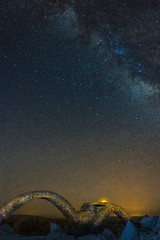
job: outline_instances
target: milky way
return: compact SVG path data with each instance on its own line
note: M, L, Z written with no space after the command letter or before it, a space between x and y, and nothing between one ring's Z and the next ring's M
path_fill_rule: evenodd
M22 192L44 189L56 192L62 195L71 202L74 207L78 209L83 202L93 202L105 198L124 207L132 214L154 213L158 214L160 210L158 203L160 198L159 177L160 166L159 162L160 152L160 47L160 6L158 1L152 1L152 3L123 1L79 1L21 1L16 0L0 2L0 138L1 145L0 178L1 205ZM15 213L53 216L59 214L55 209L42 201L36 201L21 208Z

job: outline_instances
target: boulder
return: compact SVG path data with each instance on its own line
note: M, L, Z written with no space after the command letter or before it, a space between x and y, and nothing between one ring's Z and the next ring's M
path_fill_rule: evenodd
M121 238L120 236L119 240L130 240L134 239L135 240L139 240L139 234L135 226L129 221L128 221L126 226L122 233Z
M40 236L32 236L18 235L17 233L16 238L17 236L16 240L46 240L46 237L44 236L38 235Z
M160 237L157 235L152 234L147 234L146 236L142 236L141 235L140 240L160 240Z
M155 231L154 230L157 224L158 220L158 218L156 217L144 217L140 222L142 229L151 231Z
M50 234L47 235L46 240L75 240L75 237L71 235L67 235L60 227L59 225L54 223L50 222Z
M101 240L101 238L98 238L98 236L91 234L86 235L81 237L78 237L77 240Z
M146 240L151 237L150 236L148 233L144 232L140 232L139 235L140 240Z
M154 233L158 234L159 236L160 234L160 217L159 217L156 225L154 229Z
M154 240L160 240L160 236L156 236L154 239ZM153 239L153 238L152 239Z
M0 226L0 229L2 232L9 233L13 234L14 232L12 228L9 224L2 224L4 225Z
M52 238L54 239L52 240L75 240L75 237L71 235L63 234L60 235Z
M50 225L50 234L47 235L46 240L75 240L75 237L71 235L68 235L65 233L64 232L60 227L59 225L51 222Z
M64 234L63 230L61 229L59 225L54 223L50 222L50 234L53 235L57 236L58 235Z
M115 235L114 236L114 232L113 234L110 230L106 229L104 229L104 231L102 233L98 234L99 239L104 240L116 240L117 239Z

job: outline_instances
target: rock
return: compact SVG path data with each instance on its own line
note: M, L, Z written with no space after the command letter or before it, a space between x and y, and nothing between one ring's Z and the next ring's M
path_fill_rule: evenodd
M146 239L147 240L150 236L148 233L144 232L140 232L139 235L140 240L145 240Z
M64 234L63 230L61 229L59 225L54 223L50 222L50 234L53 235L57 235L55 236L62 234Z
M50 235L48 234L46 238L44 239L47 240L75 240L75 237L71 235L63 234L59 234L58 236Z
M120 236L119 240L133 240L131 239L138 240L139 238L139 234L135 226L129 221L128 221L126 226L122 233L121 238Z
M160 236L159 236L152 234L148 234L144 236L142 236L141 235L140 240L160 240Z
M98 234L99 239L104 240L116 240L117 239L115 235L113 235L115 234L110 231L111 230L105 229L102 233Z
M154 240L160 240L160 236L156 236L154 239ZM152 239L153 239L153 238Z
M78 237L77 240L100 240L102 239L97 236L92 234L90 234L80 237Z
M2 232L9 233L13 234L14 232L12 228L9 224L2 224L4 225L0 226L0 229Z
M147 236L142 236L141 235L140 240L155 240L149 235L145 235Z
M59 238L55 239L57 240L75 240L75 237L71 235L64 234L59 236L61 237Z
M38 235L40 236L28 236L20 235L16 235L20 238L16 238L16 240L19 240L17 239L22 240L46 240L46 237L44 236ZM12 240L12 239L11 238L11 240Z
M46 240L75 240L75 237L71 235L67 235L60 227L59 225L54 223L50 222L50 234L47 235L45 239Z
M50 225L50 234L49 234L46 236L46 240L75 240L75 237L74 236L65 234L63 230L61 229L59 225L56 224L51 222Z
M160 217L159 217L156 225L154 229L154 233L158 234L159 236L160 234Z
M155 228L157 224L158 220L158 218L156 217L144 217L140 222L141 226L144 230L148 230L153 231Z
M81 237L78 237L77 240L114 240L118 239L116 237L110 230L106 229L103 231L103 232L98 234L97 236L93 234L89 234Z

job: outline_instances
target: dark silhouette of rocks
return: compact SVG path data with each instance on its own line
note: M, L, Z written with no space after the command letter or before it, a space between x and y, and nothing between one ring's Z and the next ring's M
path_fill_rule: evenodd
M160 240L160 218L156 217L132 217L127 223L121 222L118 218L114 217L109 217L101 227L95 228L83 228L71 225L71 223L64 218L62 219L56 219L34 216L19 216L13 215L8 218L0 227L0 240L35 240L132 240L154 240Z

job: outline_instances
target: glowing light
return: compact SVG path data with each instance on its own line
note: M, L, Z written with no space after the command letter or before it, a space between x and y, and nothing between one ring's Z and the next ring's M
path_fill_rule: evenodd
M101 199L100 202L104 203L108 203L108 200L106 199Z

